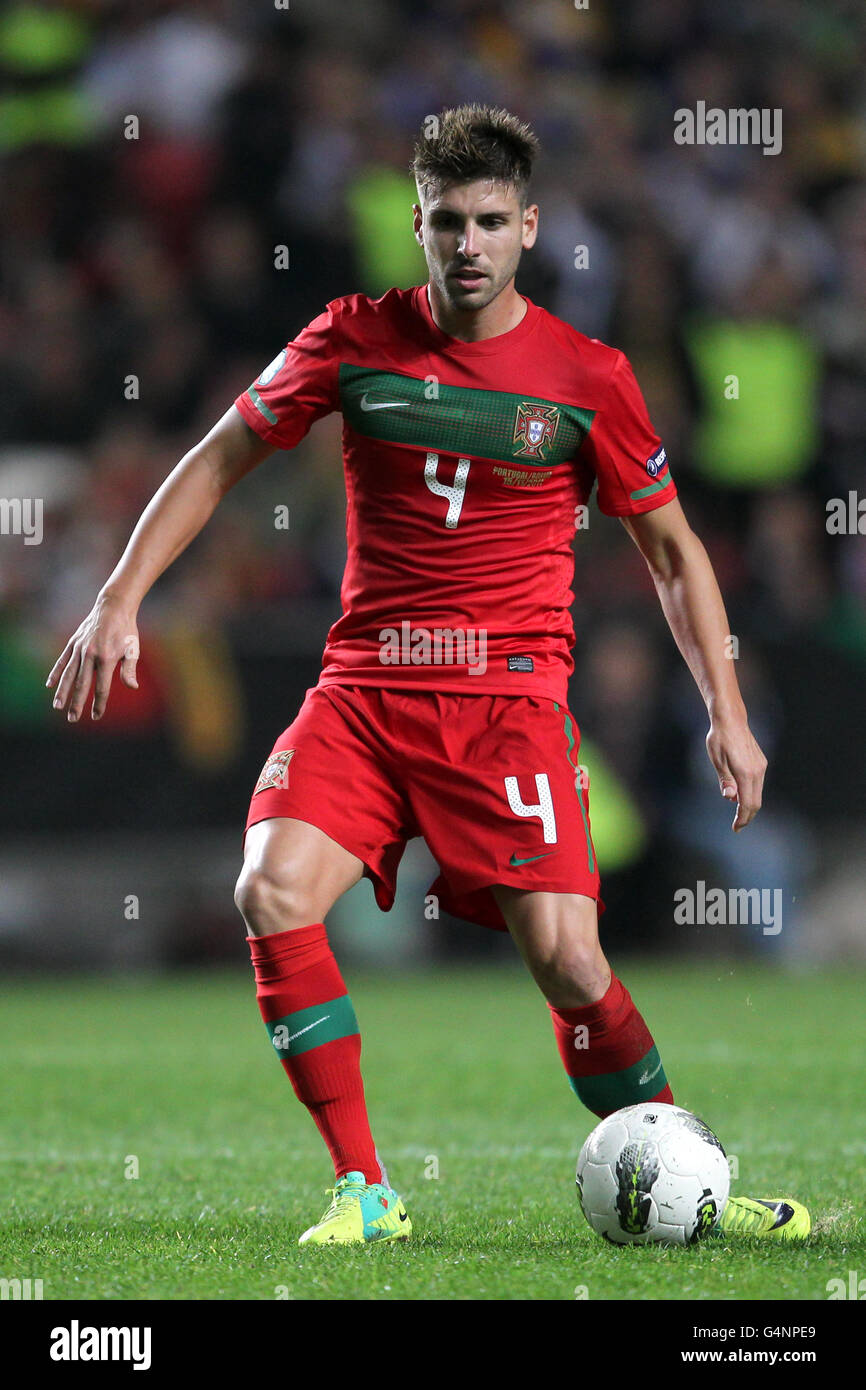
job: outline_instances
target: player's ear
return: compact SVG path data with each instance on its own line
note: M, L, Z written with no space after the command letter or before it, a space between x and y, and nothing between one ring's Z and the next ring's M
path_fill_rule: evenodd
M413 229L415 237L419 245L423 245L423 235L422 231L423 223L423 214L420 205L416 204L413 207Z
M523 213L523 224L522 247L529 250L535 243L537 236L539 210L537 205L532 204L527 206Z

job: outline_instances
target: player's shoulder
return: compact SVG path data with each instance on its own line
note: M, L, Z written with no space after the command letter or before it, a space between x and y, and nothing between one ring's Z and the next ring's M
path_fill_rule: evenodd
M346 334L363 333L367 338L378 331L391 334L397 326L412 321L414 301L418 286L406 289L392 288L376 299L361 293L345 295L329 302L326 309L335 324Z
M582 375L602 388L610 382L614 373L630 364L622 350L599 339L590 337L546 309L539 306L539 326L553 350L565 360L578 366Z

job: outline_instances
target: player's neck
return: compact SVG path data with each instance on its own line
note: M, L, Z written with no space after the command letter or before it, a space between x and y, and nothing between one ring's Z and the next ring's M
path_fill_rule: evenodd
M477 342L504 334L516 327L523 319L528 309L527 301L518 293L513 280L490 303L479 310L461 310L450 305L432 281L427 286L428 300L434 323L443 332L464 342Z

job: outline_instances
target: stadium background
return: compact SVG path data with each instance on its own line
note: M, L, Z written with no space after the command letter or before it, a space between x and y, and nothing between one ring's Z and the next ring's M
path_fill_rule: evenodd
M827 534L826 500L863 488L866 409L866 25L860 5L789 0L570 4L368 0L364 4L104 3L9 5L0 18L0 253L0 496L44 499L43 544L0 536L0 714L4 793L0 803L0 962L8 967L121 970L246 960L232 892L248 795L272 742L316 680L326 629L336 615L345 544L338 418L322 421L292 455L275 455L238 489L143 605L139 693L115 685L104 721L70 728L52 711L44 677L118 557L138 513L167 472L285 343L334 296L420 282L424 265L410 235L410 146L426 115L464 99L502 103L532 122L544 145L533 193L542 207L539 246L525 258L517 286L557 315L627 351L667 449L687 514L709 549L726 599L751 723L771 762L764 811L746 835L734 838L704 749L704 707L672 643L642 560L620 526L596 512L576 540L576 670L569 695L593 781L593 822L608 907L606 945L635 952L743 953L794 964L863 957L866 550L862 536ZM329 920L342 961L510 956L509 942L477 928L424 916L433 865L418 842L405 855L396 909L382 917L363 882ZM696 103L783 109L783 151L674 145L672 111ZM697 882L782 890L784 928L676 926L672 893ZM739 400L724 396L728 375L739 377ZM288 531L274 526L277 507L289 507ZM576 247L588 248L589 268L575 268Z

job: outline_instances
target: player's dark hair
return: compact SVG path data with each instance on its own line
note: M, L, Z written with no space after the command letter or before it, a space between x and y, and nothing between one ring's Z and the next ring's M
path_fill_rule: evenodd
M412 169L421 194L452 184L485 179L515 187L524 207L533 163L539 149L539 143L530 126L504 109L472 104L444 110L438 117L427 117L421 136L415 146Z

